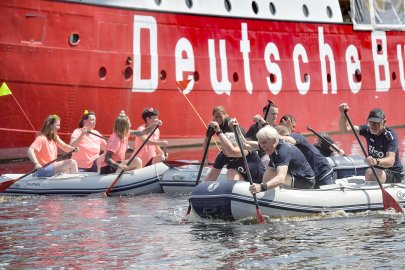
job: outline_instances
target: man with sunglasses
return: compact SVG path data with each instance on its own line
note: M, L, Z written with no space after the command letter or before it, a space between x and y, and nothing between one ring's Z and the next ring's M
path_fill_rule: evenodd
M403 167L399 159L398 144L397 134L390 128L386 126L386 117L384 112L379 108L375 108L371 110L367 119L368 124L366 125L354 126L356 132L366 138L368 151L368 155L365 161L369 166L374 166L379 179L383 183L399 183L403 180L405 175ZM342 103L339 107L340 115L339 123L341 132L351 132L352 130L343 112L349 110L347 103ZM370 168L366 172L365 177L367 181L376 181L375 177Z

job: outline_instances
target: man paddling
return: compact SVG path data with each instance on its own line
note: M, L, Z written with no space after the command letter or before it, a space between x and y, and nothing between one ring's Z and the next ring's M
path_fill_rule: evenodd
M312 189L315 185L315 174L302 153L297 147L282 140L280 140L279 135L275 128L268 126L261 128L257 134L257 138L260 145L270 157L270 161L263 176L263 180L261 184L252 184L249 189L253 194L281 186L285 186L302 189Z
M371 110L367 119L368 125L353 126L356 132L366 138L368 151L368 155L365 161L369 166L374 166L377 175L382 183L400 183L405 177L404 169L399 159L398 144L397 134L390 128L386 126L386 117L384 112L379 108L375 108ZM344 113L350 109L347 103L342 103L339 107L340 115L339 124L341 132L351 132L352 130ZM371 169L370 168L366 170L365 177L367 181L377 181Z

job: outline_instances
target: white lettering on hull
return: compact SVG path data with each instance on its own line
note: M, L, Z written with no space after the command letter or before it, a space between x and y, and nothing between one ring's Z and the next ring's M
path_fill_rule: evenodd
M222 79L220 82L218 78L217 63L215 53L215 40L209 38L208 43L210 70L210 76L211 84L213 89L217 94L221 94L226 93L224 94L230 95L231 91L231 84L228 78L228 69L226 53L226 40L219 40L220 54L220 63Z
M346 55L347 75L348 81L351 92L355 94L359 92L361 87L361 80L357 81L355 78L356 71L358 70L359 74L361 74L361 68L360 61L357 48L353 45L349 45L346 51Z
M399 67L399 75L402 88L405 92L405 77L404 66L404 62L403 53L405 53L405 45L402 45L398 44L397 47L397 56Z
M266 67L268 71L273 77L273 83L270 76L266 77L268 87L271 93L275 94L276 95L281 91L282 83L282 73L280 68L278 64L274 63L271 62L272 55L275 61L280 61L280 57L278 49L275 43L268 43L266 46L264 54L264 59Z
M390 75L387 53L387 44L385 32L377 31L371 32L372 42L372 52L374 63L375 76L376 84L376 92L385 92L389 90L390 86ZM383 74L381 74L381 69L383 70Z
M133 50L134 55L133 92L153 92L157 89L159 81L158 58L158 31L156 19L151 16L142 16L134 15L134 27ZM222 94L231 95L232 85L230 81L226 45L226 39L208 39L208 47L209 75L212 88L217 95ZM375 30L371 35L371 46L375 76L375 88L377 92L388 92L391 86L387 47L387 38L385 32ZM338 90L336 65L334 53L331 45L325 39L323 27L318 27L318 39L317 43L319 55L322 87L322 94L336 94ZM194 86L193 75L196 70L196 59L193 45L187 38L183 37L177 41L174 51L175 77L177 81L188 79L193 81L183 93L187 94L191 92ZM263 57L264 65L269 74L260 75L266 78L267 86L270 92L275 95L279 94L283 87L283 74L280 63L288 63L288 56L280 55L280 51L276 43L269 41L265 47ZM297 43L294 46L291 64L293 65L295 84L299 94L305 95L310 91L312 81L311 76L305 68L306 64L310 64L306 44ZM345 53L345 57L348 87L353 94L359 93L362 88L362 82L359 76L361 72L361 59L359 49L353 44L348 44ZM243 62L243 76L247 93L252 94L254 90L254 83L252 79L250 62L251 44L248 34L248 23L241 23L241 39L239 44ZM397 57L399 65L399 75L402 88L405 92L405 70L404 63L405 45L397 44ZM149 52L141 52L141 46L149 47ZM141 31L148 31L149 35L142 35ZM150 74L149 78L144 78L141 74ZM313 67L309 72L314 72ZM146 71L141 69L151 69Z
M250 69L249 52L250 54L250 42L248 38L247 25L246 23L242 23L242 38L240 42L240 52L242 53L243 59L243 63L245 79L245 85L246 89L249 94L252 94L253 89L253 85L251 80Z
M158 51L157 46L158 42L157 37L157 23L154 17L148 16L140 16L134 15L134 27L133 44L134 62L133 83L132 92L153 92L157 89L158 85ZM141 38L141 30L145 30L149 31L149 38L150 36L149 44L150 52L149 50L150 60L150 78L142 78L141 74L142 68L141 62L142 64L141 44L145 44Z
M175 54L175 61L176 77L176 81L180 81L184 80L183 72L193 73L195 70L194 54L192 44L186 38L182 38L176 43ZM191 80L186 89L182 90L184 94L188 94L191 91L194 84L193 75L190 73L186 79ZM187 57L183 59L183 52Z
M308 63L308 59L306 51L303 45L301 44L297 44L294 48L293 54L294 72L295 77L295 81L298 91L301 95L305 95L309 90L310 86L310 75L308 74L304 74L304 80L301 79L301 71L299 63L299 58L301 57L303 63Z
M328 93L328 77L330 78L331 86L331 93L336 95L337 91L336 72L334 56L333 51L329 44L325 43L324 41L323 28L319 26L318 30L319 48L319 53L321 65L321 73L323 89L323 93L326 94ZM327 56L330 64L329 68L330 72L328 76L326 62L326 58Z

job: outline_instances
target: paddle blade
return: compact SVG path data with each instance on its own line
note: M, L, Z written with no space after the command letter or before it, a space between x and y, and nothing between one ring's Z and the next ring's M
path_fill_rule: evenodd
M262 214L261 213L260 209L258 207L257 210L257 220L258 224L266 224L266 222Z
M190 215L191 211L191 205L190 203L186 214L186 215Z
M387 209L392 208L398 213L404 213L404 212L402 208L399 204L387 191L383 189L382 192L383 197L383 201L384 209Z
M3 181L0 185L0 192L4 192L7 189L17 181L20 179L15 179L13 180L8 180L4 182Z

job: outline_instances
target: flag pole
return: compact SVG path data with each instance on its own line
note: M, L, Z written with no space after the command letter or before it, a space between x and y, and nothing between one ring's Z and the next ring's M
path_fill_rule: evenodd
M187 88L188 84L191 80L185 80L181 81L177 81L178 89L180 92L184 97L190 105L199 118L203 124L205 128L208 128L206 124L196 109L191 102L184 93L184 90ZM220 149L220 147L214 137L213 139L215 144L218 149L219 151Z
M28 121L33 130L36 131L32 123L29 119L22 107L13 94L7 85L4 81L0 88L0 96L11 95L21 110Z

